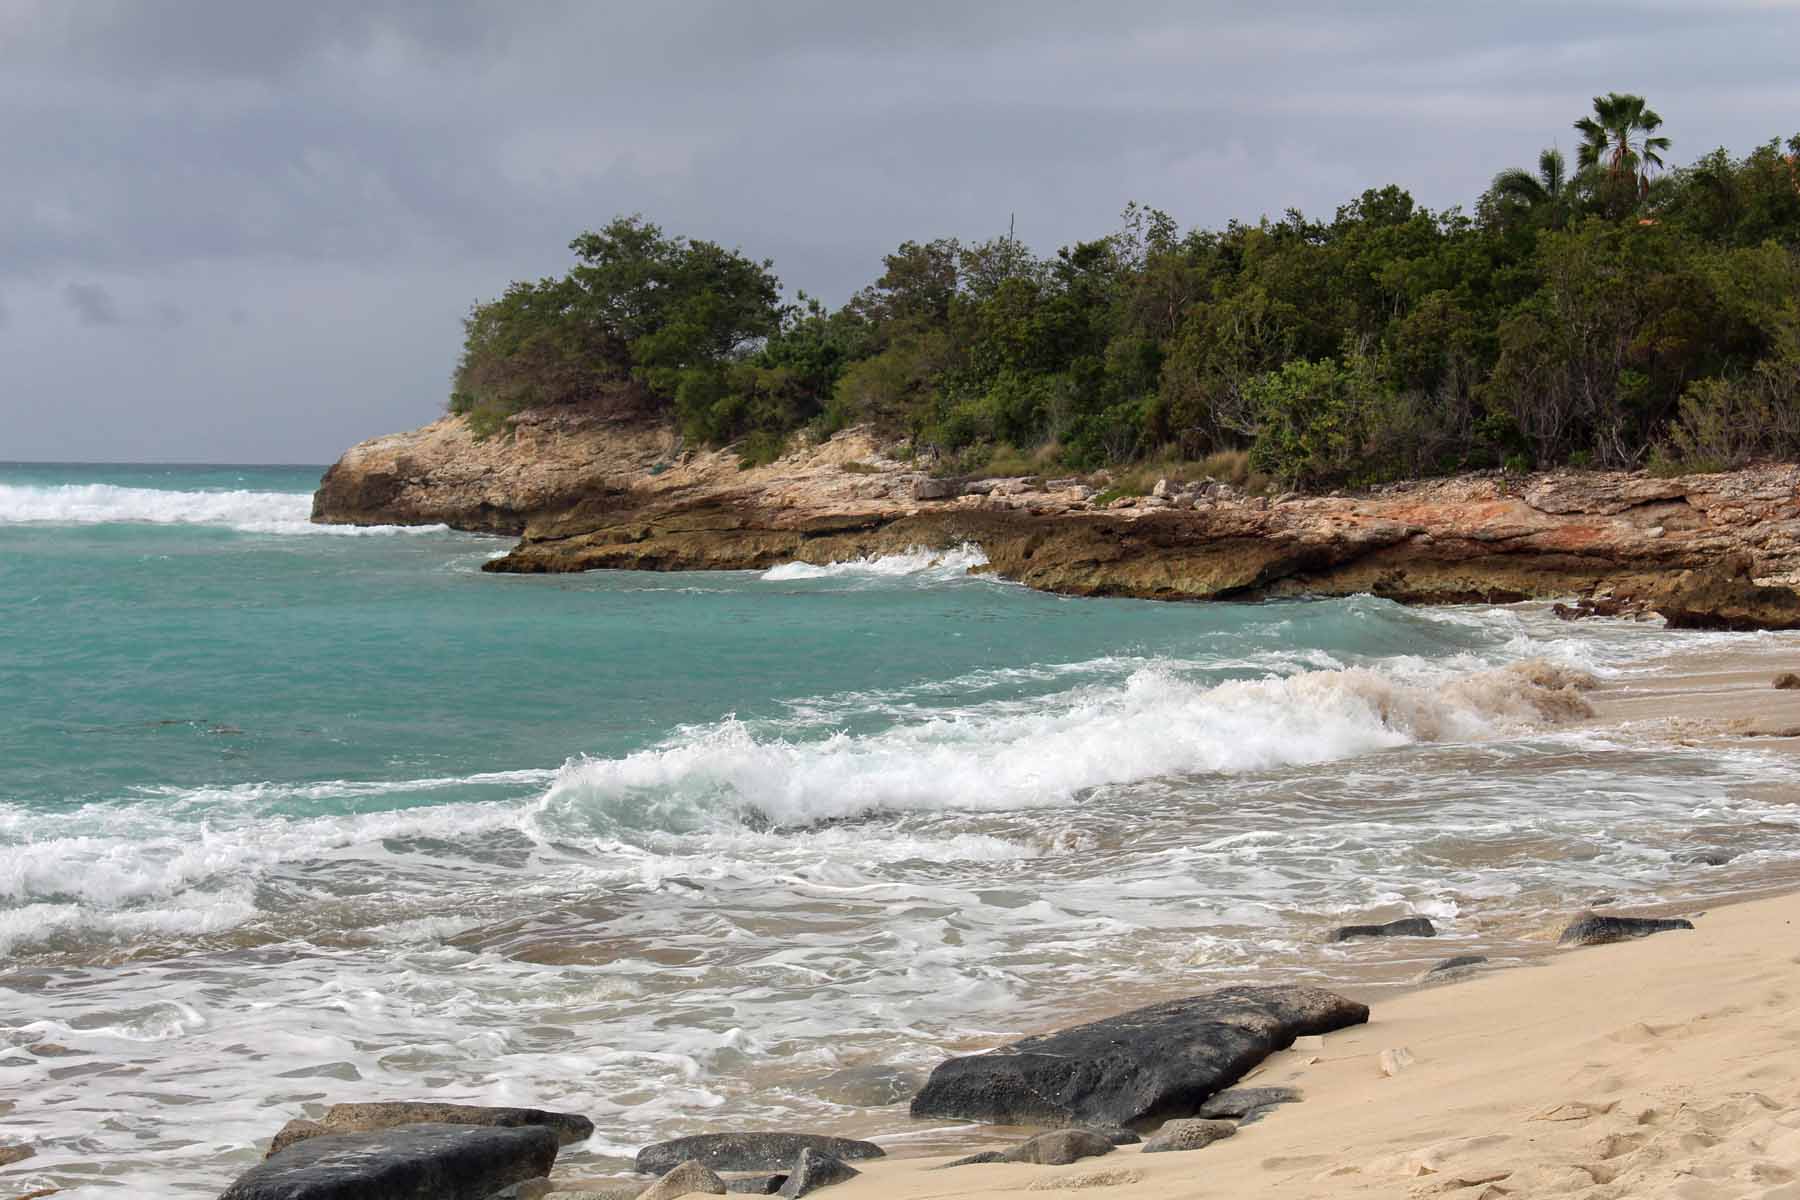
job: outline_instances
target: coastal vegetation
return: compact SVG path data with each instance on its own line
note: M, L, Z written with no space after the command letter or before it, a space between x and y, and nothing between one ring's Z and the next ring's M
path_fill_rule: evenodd
M1610 93L1579 120L1573 167L1557 147L1544 150L1535 167L1502 169L1471 209L1426 210L1398 185L1368 189L1322 220L1298 212L1184 232L1166 211L1130 203L1116 231L1039 257L1011 232L985 241L907 241L884 257L880 276L836 310L804 295L786 303L772 264L626 216L571 243L577 263L564 277L517 283L472 311L449 405L488 433L528 406L600 402L667 417L691 443L736 444L746 464L772 460L796 433L822 436L867 422L949 472L1028 464L1038 470L1193 464L1214 455L1295 488L1351 486L1486 467L1600 466L1699 471L1800 454L1800 134L1735 155L1722 148L1671 170L1662 118L1639 96Z

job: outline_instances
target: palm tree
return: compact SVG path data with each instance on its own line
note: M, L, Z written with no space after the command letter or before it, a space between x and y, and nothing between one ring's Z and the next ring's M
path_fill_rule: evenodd
M1524 168L1514 167L1501 171L1493 179L1490 190L1496 197L1518 201L1532 209L1563 199L1567 184L1566 161L1558 148L1548 148L1541 152L1538 161L1538 172L1534 175Z
M1671 148L1670 138L1655 135L1663 119L1647 106L1643 96L1615 93L1593 98L1594 115L1576 120L1574 127L1584 138L1578 153L1578 165L1585 169L1603 166L1608 177L1615 180L1632 178L1640 195L1648 190L1650 171L1664 166L1660 153Z

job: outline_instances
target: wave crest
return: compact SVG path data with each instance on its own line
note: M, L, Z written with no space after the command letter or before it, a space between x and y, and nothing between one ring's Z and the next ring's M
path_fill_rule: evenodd
M611 760L577 759L566 765L542 802L542 818L565 830L653 829L680 832L743 820L802 826L883 811L999 811L1066 805L1087 789L1182 774L1243 772L1332 761L1421 742L1477 739L1571 720L1589 714L1580 692L1594 685L1591 675L1533 660L1421 686L1367 668L1310 672L1280 679L1201 685L1158 666L1138 670L1121 686L1083 687L1044 700L1030 709L948 714L862 736L840 733L816 742L760 737L736 718L683 731L656 747Z
M0 525L33 524L87 525L114 524L193 525L223 527L246 533L358 535L445 531L446 526L331 526L310 523L312 497L306 493L239 491L181 491L99 484L72 484L41 486L0 484Z

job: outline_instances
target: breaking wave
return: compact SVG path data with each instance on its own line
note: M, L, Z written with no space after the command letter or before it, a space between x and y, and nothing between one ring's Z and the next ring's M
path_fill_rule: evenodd
M116 524L195 525L227 528L246 533L362 535L445 531L446 526L332 526L311 524L311 495L304 493L246 491L180 491L95 484L36 486L0 484L0 525L35 524L87 525Z
M693 830L742 820L801 826L883 811L1002 811L1070 804L1086 789L1179 774L1236 773L1331 761L1422 742L1473 740L1573 720L1591 712L1581 693L1595 684L1591 676L1541 660L1531 660L1431 684L1410 683L1371 669L1315 671L1284 678L1205 685L1153 665L1136 671L1121 685L1077 688L1021 709L1010 705L937 716L862 736L840 733L814 742L762 737L736 718L679 732L659 745L618 759L572 759L543 798L543 817L557 828Z
M788 582L802 580L855 578L891 578L905 576L930 576L948 579L963 576L973 569L986 565L989 559L979 546L972 543L965 543L953 549L940 551L916 546L897 554L874 556L822 565L794 562L779 565L764 572L761 578L769 582Z

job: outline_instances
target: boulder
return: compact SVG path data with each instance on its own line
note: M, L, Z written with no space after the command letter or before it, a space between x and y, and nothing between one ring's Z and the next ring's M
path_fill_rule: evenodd
M1694 925L1686 919L1669 919L1603 915L1588 912L1577 917L1563 930L1558 939L1558 946L1590 946L1636 939L1665 931L1692 930Z
M1283 1104L1300 1102L1302 1093L1296 1088L1272 1086L1268 1087L1232 1088L1212 1096L1201 1105L1198 1111L1198 1117L1212 1119L1229 1118L1240 1119L1260 1110Z
M32 1146L24 1144L0 1145L0 1166L6 1166L29 1159L35 1155L35 1150Z
M1687 571L1650 589L1643 599L1646 606L1664 617L1669 629L1760 630L1800 630L1800 592L1788 587L1758 585L1749 576L1749 563L1731 558L1715 568L1702 571Z
M1407 937L1435 937L1437 932L1432 922L1425 917L1407 917L1383 924L1342 926L1335 930L1329 940L1334 943L1367 938Z
M1103 1126L1089 1127L1091 1131L1105 1138L1115 1146L1137 1144L1142 1141L1141 1135L1134 1131L1121 1126Z
M728 1188L718 1174L698 1161L688 1160L677 1164L638 1196L638 1200L674 1200L678 1197L691 1194L726 1194Z
M1800 673L1785 672L1776 676L1772 682L1772 687L1779 690L1789 690L1800 689Z
M1149 1125L1168 1118L1192 1116L1207 1098L1231 1084L1270 1053L1288 1047L1296 1036L1327 1033L1367 1021L1368 1007L1324 990L1305 986L1232 987L1195 997L1170 1001L1057 1032L1028 1038L985 1054L953 1058L939 1065L910 1105L913 1116L963 1118L1002 1124Z
M843 1182L861 1174L840 1158L808 1147L801 1150L786 1180L776 1194L789 1200L795 1200L821 1188Z
M734 1177L725 1179L727 1192L736 1194L769 1195L776 1194L787 1179L787 1174L783 1172Z
M1006 1152L1007 1161L1040 1165L1065 1165L1086 1158L1099 1156L1112 1152L1115 1144L1107 1137L1097 1132L1084 1129L1066 1129L1035 1135Z
M548 1174L559 1149L557 1134L546 1126L486 1127L437 1123L414 1125L364 1133L337 1133L314 1137L295 1143L237 1178L219 1200L414 1200L420 1196L440 1200L485 1200L508 1186Z
M684 1160L695 1160L716 1171L773 1171L787 1169L805 1149L849 1162L883 1157L885 1152L879 1146L867 1141L791 1132L728 1132L688 1136L644 1147L636 1156L635 1169L641 1173L661 1174Z
M362 1132L422 1123L503 1127L540 1126L550 1129L557 1134L560 1144L567 1145L586 1140L595 1131L591 1120L581 1115L528 1108L482 1106L415 1101L336 1104L329 1108L319 1124L330 1132Z
M1199 1150L1216 1142L1234 1135L1237 1127L1231 1121L1203 1119L1182 1119L1168 1122L1153 1136L1144 1143L1142 1153L1153 1153Z
M959 480L926 477L914 481L912 492L914 501L924 501L953 499L963 494L963 483Z

